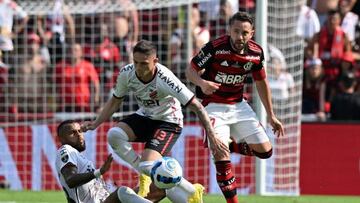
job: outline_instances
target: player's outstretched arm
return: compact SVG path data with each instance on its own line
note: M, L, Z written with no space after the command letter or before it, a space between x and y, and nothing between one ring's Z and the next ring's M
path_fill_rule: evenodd
M273 111L271 97L271 92L268 83L266 79L262 80L258 80L256 81L256 85L258 92L260 98L265 108L269 121L273 128L274 133L276 133L278 137L284 135L284 131L282 123L277 119Z
M200 121L204 128L209 139L209 144L215 158L220 158L216 160L220 160L222 158L229 157L229 152L230 154L228 147L221 141L215 137L215 133L210 121L209 117L202 104L195 98L192 100L188 106L192 111L196 113Z
M107 101L107 102L103 108L102 109L100 113L97 117L95 121L89 122L84 122L84 123L81 127L84 133L85 132L88 130L93 130L95 129L101 124L105 121L109 119L113 114L113 113L117 111L120 106L122 102L122 98L117 98L113 96Z
M100 169L91 172L83 173L77 173L77 166L73 165L74 164L69 163L62 168L61 171L67 185L71 188L77 187L86 183L90 181L95 178L99 177L108 171L111 165L113 158L111 154L109 154L106 161Z

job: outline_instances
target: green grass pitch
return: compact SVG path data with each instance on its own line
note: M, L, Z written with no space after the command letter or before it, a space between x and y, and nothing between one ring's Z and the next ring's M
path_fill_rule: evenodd
M240 203L360 203L360 197L342 196L307 196L291 197L275 196L277 197L269 196L250 196L239 196ZM63 192L59 191L41 192L26 191L16 192L17 191L0 190L0 203L66 203ZM225 202L222 196L210 195L206 195L204 198L204 203L221 203ZM171 201L165 200L160 203L168 203Z

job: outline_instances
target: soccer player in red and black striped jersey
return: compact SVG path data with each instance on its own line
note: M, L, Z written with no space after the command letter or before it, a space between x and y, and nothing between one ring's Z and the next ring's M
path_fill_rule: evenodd
M222 36L206 44L192 60L191 65L186 71L186 75L190 81L197 85L197 95L202 101L213 123L217 137L229 146L230 150L247 155L253 155L263 159L268 158L272 155L272 146L264 129L257 118L255 113L243 97L244 79L251 73L256 85L261 100L266 110L269 121L278 136L282 136L284 132L282 124L276 117L272 109L271 94L266 78L264 54L262 47L252 40L254 33L253 21L250 15L244 12L238 12L231 17L229 21L229 35ZM228 203L237 203L235 176L231 170L232 166L230 160L230 154L226 157L220 157L213 153L217 172L217 181Z

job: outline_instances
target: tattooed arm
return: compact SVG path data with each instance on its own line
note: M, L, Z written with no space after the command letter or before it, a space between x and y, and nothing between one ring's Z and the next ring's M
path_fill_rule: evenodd
M209 117L202 104L195 98L190 102L188 106L192 111L196 113L198 117L206 132L207 136L209 140L210 147L214 157L230 158L230 153L227 145L226 145L221 141L217 138L213 127L211 124Z

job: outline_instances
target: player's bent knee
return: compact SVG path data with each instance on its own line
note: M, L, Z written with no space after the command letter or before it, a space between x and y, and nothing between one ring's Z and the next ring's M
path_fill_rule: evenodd
M128 142L129 138L125 131L122 129L118 127L114 127L110 129L109 129L107 133L107 138L108 142L112 147L116 147L118 144L122 144L124 142Z
M272 147L269 151L265 152L257 152L253 150L253 154L257 157L261 159L267 159L271 157L272 155L273 150Z

